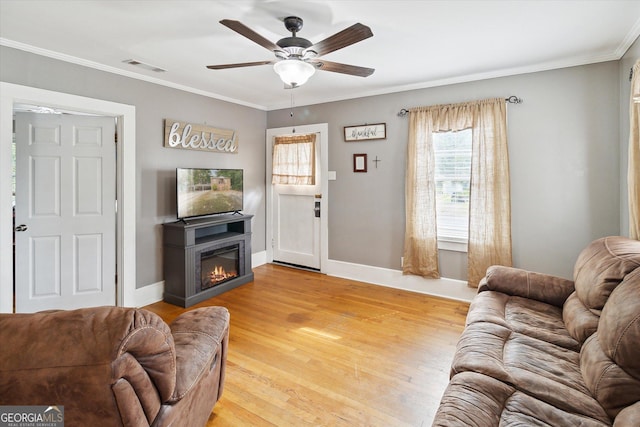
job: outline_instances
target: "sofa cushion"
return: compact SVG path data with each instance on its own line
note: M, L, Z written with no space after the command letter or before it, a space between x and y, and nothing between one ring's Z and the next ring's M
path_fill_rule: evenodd
M467 325L477 322L491 322L509 329L515 332L539 339L576 351L580 351L580 343L571 336L565 327L562 316L562 308L546 303L517 296L512 296L504 293L491 291L484 291L477 294L470 306L466 321Z
M614 421L613 427L637 427L637 422L640 418L640 402L636 402L636 403L632 405L625 408L619 412Z
M516 268L497 265L493 265L488 268L485 276L481 281L478 288L478 292L490 291L494 291L538 301L557 306L562 307L567 298L575 289L573 281L546 274L538 273Z
M613 289L623 280L626 275L640 266L640 241L618 236L611 236L595 240L580 253L574 267L574 282L577 295L581 302L595 314L599 315Z
M599 316L595 314L584 305L580 300L576 292L573 292L566 301L563 307L562 318L567 331L577 342L581 344L596 331L599 320Z
M550 343L515 332L505 327L488 322L477 322L466 327L458 343L452 366L453 379L462 372L474 372L490 376L513 387L522 392L563 410L609 423L609 417L591 394L585 383L580 370L580 357L578 353Z
M596 427L607 426L611 424L606 422L556 407L520 391L514 387L490 377L481 374L470 372L465 372L455 376L449 384L442 399L432 426L443 427L465 427L508 426L512 425L521 426L573 426Z
M581 365L586 384L596 398L607 411L611 417L615 417L623 408L640 401L640 269L628 275L624 280L612 293L602 312L597 332L592 335L584 344L581 354Z
M567 300L563 308L563 318L572 337L582 344L595 331L601 311L611 293L629 273L640 267L640 242L635 240L619 236L611 236L598 239L589 244L579 255L574 268L574 274L575 292Z

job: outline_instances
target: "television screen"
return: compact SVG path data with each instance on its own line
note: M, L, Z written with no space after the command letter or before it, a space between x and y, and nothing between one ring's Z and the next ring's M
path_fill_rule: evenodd
M178 219L241 211L243 207L243 169L214 169L192 168L177 168L176 172L177 214Z

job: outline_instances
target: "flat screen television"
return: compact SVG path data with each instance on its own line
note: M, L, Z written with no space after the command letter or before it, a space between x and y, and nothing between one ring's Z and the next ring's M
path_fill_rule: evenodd
M177 215L178 219L182 219L226 213L239 212L243 209L243 169L238 169L176 168L176 183Z

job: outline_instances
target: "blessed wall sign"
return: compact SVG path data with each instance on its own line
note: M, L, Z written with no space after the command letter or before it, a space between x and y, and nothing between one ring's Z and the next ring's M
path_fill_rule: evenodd
M165 119L164 138L164 147L185 149L234 154L238 152L238 144L235 130L221 129L204 125L196 124L169 119Z

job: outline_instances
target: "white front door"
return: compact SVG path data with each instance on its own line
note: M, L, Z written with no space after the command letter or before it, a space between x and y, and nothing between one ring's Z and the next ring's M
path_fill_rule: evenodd
M323 269L321 263L323 247L323 223L326 230L326 208L325 204L326 198L326 190L322 175L322 171L327 167L321 163L328 157L322 150L326 150L326 136L317 131L318 127L310 125L297 127L295 135L291 133L291 129L269 129L267 133L267 174L268 184L271 188L269 199L270 203L268 215L268 222L271 228L266 235L271 237L271 261L319 270ZM312 132L316 134L316 174L315 185L271 185L271 158L275 136L298 135Z
M115 209L116 173L115 119L111 117L16 113L15 123L16 145L15 266L16 312L31 312L49 309L68 309L104 305L116 305L115 245L116 215Z

